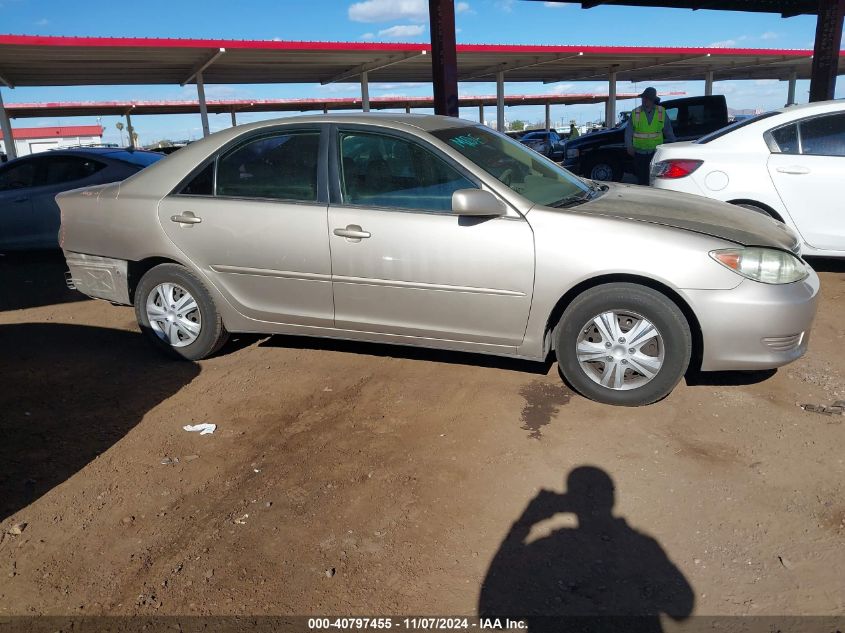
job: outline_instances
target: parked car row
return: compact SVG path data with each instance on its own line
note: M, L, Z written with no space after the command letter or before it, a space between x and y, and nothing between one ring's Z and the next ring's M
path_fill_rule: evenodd
M596 180L621 182L626 173L633 174L633 158L627 154L624 139L624 122L615 128L589 133L566 142L561 149L563 153L563 166L574 173ZM672 124L676 138L680 141L693 140L720 129L728 125L728 109L724 95L681 98L661 102Z

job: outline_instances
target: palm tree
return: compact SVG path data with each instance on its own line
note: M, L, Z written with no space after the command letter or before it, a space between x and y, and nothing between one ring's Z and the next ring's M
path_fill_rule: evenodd
M122 132L124 128L124 124L119 121L116 123L116 127L120 133L120 140L122 146L123 144L123 134Z

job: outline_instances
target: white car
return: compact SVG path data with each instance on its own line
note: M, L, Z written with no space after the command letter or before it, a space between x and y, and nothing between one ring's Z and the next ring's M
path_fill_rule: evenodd
M787 224L801 236L803 256L845 257L845 101L839 100L788 107L736 123L693 142L682 142L663 145L657 149L651 168L651 182L654 187L699 195L739 205L768 215Z

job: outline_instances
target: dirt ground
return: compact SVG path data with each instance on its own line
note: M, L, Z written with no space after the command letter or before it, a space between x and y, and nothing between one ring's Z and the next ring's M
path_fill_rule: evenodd
M474 614L522 592L560 612L613 612L626 602L615 578L634 568L641 574L640 592L666 614L843 614L845 610L845 417L804 412L798 405L845 399L845 264L815 261L823 281L820 310L806 358L776 372L704 375L683 382L667 399L647 408L627 409L598 405L565 390L555 367L472 355L282 337L236 339L214 358L196 364L165 361L140 338L131 309L88 300L62 286L63 261L51 256L3 256L0 267L0 614ZM212 436L188 433L181 426L203 421L219 425ZM610 516L609 481L615 486L614 518Z

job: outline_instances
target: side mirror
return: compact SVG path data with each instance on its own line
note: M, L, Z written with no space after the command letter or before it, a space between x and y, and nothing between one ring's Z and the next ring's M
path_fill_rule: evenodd
M466 216L493 217L506 215L507 211L506 205L490 192L479 189L461 189L452 193L452 212L457 215Z

